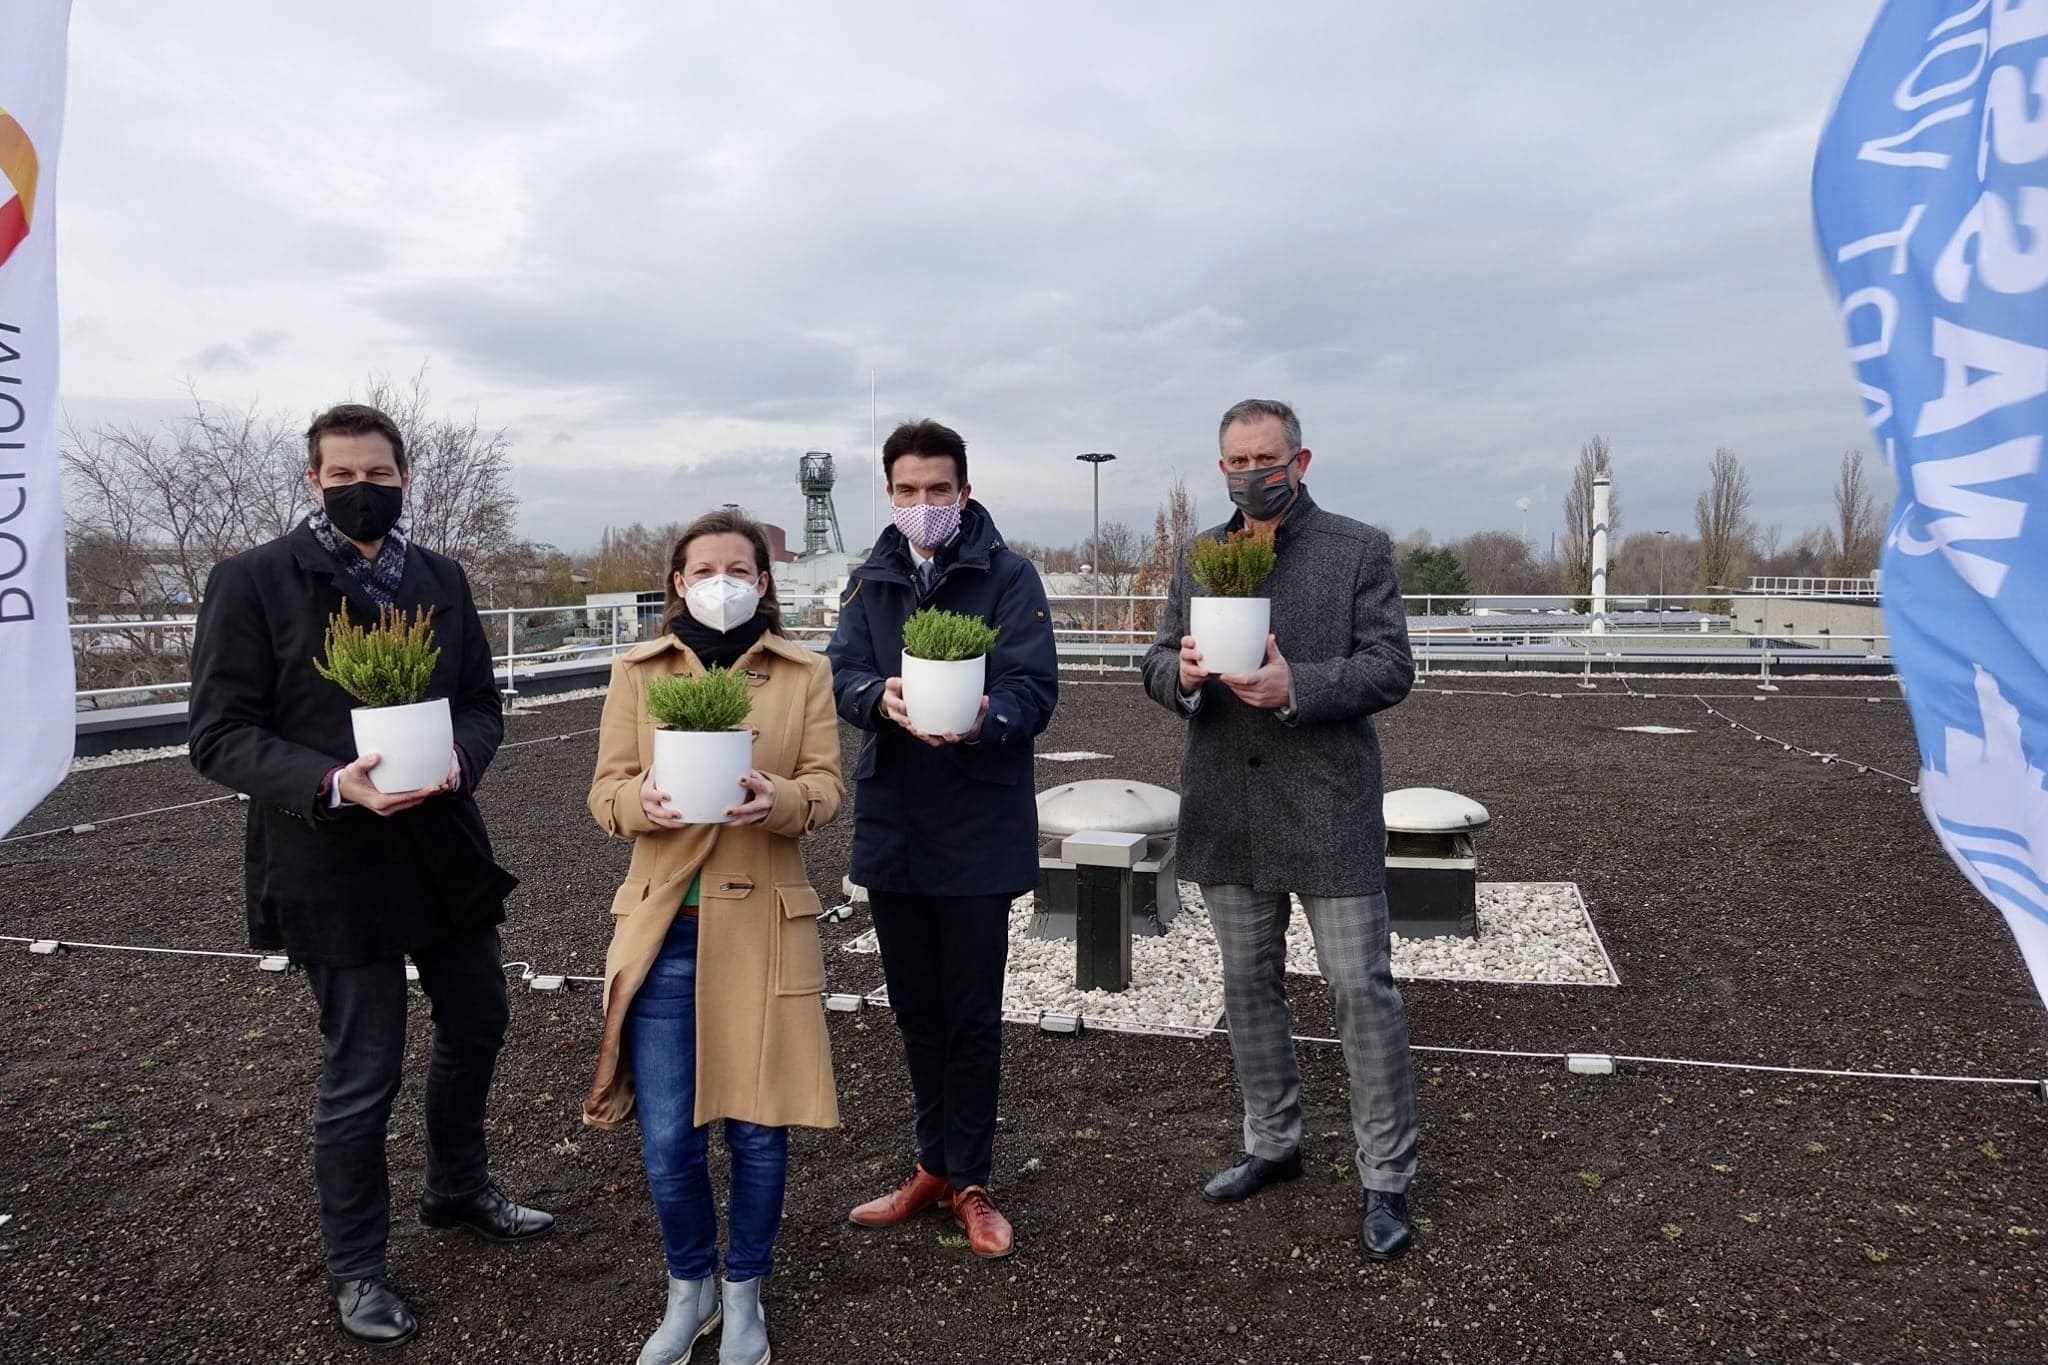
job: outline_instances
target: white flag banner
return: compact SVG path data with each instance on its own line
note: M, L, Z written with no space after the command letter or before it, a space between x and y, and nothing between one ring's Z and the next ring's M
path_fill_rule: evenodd
M0 18L0 834L10 829L65 777L75 742L74 677L67 625L61 471L56 442L59 337L56 297L56 174L64 104L69 0L10 0Z

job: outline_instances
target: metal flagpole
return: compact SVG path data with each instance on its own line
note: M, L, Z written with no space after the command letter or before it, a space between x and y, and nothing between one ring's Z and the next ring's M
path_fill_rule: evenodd
M880 479L880 465L877 439L876 398L876 386L875 371L871 367L871 468L870 491L870 557L879 536L877 491Z

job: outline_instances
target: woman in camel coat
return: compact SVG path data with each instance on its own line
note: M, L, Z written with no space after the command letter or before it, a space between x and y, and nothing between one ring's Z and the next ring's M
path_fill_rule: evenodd
M731 510L709 514L688 527L673 551L662 637L638 645L615 661L588 808L607 834L635 841L628 874L612 901L614 930L606 961L603 1029L595 1077L583 1106L586 1124L616 1128L638 1109L645 1162L660 1221L669 1271L669 1310L640 1357L642 1365L673 1365L724 1316L721 1360L751 1365L768 1358L759 1300L782 1207L788 1126L835 1127L839 1118L821 995L826 980L816 918L821 911L796 840L835 819L844 794L828 661L783 636L766 537L752 520ZM731 824L685 825L652 782L653 723L646 710L647 684L661 675L703 673L707 664L745 671L752 694L753 771L735 791ZM715 1290L717 1226L707 1168L708 1124L723 1118L732 1171L724 1302Z

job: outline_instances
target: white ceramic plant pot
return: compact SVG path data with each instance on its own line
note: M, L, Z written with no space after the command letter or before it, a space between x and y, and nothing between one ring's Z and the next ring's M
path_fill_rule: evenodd
M452 721L448 698L440 698L407 705L357 708L350 713L357 754L376 753L380 760L368 773L373 786L381 793L398 793L442 786L448 779L453 752Z
M924 660L905 654L902 659L903 696L912 726L929 735L967 734L976 723L986 682L986 655L959 661Z
M687 823L704 825L729 823L728 808L742 804L749 798L740 781L752 768L752 731L745 728L721 731L688 731L657 729L654 733L654 785L669 797L669 807Z
M1201 654L1203 669L1212 674L1238 674L1252 672L1263 666L1266 656L1266 643L1271 624L1270 599L1203 596L1190 599L1190 631Z

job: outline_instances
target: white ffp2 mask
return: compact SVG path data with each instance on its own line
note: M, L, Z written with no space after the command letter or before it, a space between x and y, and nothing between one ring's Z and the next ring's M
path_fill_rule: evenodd
M757 587L747 581L726 575L718 575L692 584L685 593L685 604L692 617L708 628L724 633L750 620L758 611L761 595Z

